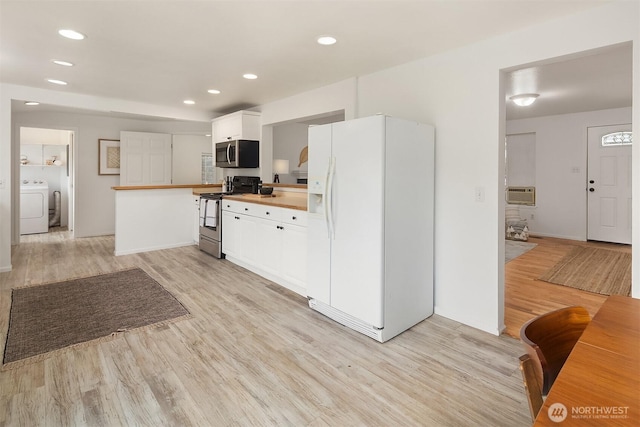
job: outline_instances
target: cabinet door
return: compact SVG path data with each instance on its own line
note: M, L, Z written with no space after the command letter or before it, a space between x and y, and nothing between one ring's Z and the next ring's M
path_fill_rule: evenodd
M235 257L239 257L239 248L241 235L239 215L233 212L223 211L222 214L222 251L228 256Z
M307 273L307 229L305 227L283 223L281 231L282 239L282 259L281 276L286 280L292 283L300 286L306 289Z
M199 242L199 220L200 222L199 213L199 209L200 197L196 196L194 196L194 207L195 211L194 216L193 237L195 243L198 244Z
M217 119L213 123L213 135L215 142L222 142L230 140L239 139L242 137L242 116L238 114L234 114Z
M214 144L218 142L222 142L230 140L241 139L260 140L260 118L259 114L243 111L238 112L214 119L212 123L213 139Z
M282 244L282 231L280 222L271 220L256 218L256 249L257 265L263 270L278 276L280 275L282 254L281 250Z
M237 219L238 217L240 238L238 245L239 245L239 258L252 265L258 264L258 260L257 239L256 235L257 231L257 225L258 219L249 215L236 214Z

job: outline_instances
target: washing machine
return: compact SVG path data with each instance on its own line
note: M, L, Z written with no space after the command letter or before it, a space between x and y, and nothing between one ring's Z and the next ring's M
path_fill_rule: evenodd
M48 183L43 180L36 179L34 180L23 180L21 184L20 209L20 235L29 234L44 233L48 232L49 224L49 190Z

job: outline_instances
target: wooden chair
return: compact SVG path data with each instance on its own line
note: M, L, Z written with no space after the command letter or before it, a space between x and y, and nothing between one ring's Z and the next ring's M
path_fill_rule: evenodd
M542 392L536 376L536 372L535 365L537 361L532 360L528 354L520 356L520 369L522 374L525 391L527 395L532 421L534 422L543 404Z
M531 359L537 363L533 363L538 383L543 395L547 395L552 385L574 346L591 319L587 310L579 306L572 306L547 313L534 318L523 325L520 331L520 337L524 344Z

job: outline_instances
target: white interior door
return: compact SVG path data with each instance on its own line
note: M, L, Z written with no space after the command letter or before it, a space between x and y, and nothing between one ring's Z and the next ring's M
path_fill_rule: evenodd
M587 239L592 240L631 244L632 185L631 152L631 145L627 144L614 142L610 143L603 142L603 137L619 132L631 132L631 124L624 125L593 127L588 128L588 171L587 176L588 222Z
M120 186L147 185L162 185L171 184L172 148L172 139L170 134L121 131L120 136Z

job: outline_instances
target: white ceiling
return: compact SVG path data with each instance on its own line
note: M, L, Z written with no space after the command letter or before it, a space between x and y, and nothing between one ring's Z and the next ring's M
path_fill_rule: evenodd
M243 108L249 108L351 77L366 74L602 4L607 0L581 1L496 1L478 0L456 1L327 1L251 1L103 1L99 0L61 1L0 0L0 82L108 97L187 109L199 109L213 116ZM515 92L523 79L541 98L527 111L535 115L562 112L575 107L597 109L631 105L631 46L623 48L512 73L508 79L507 96ZM60 28L72 28L87 35L84 41L69 41L56 34ZM321 46L315 43L316 36L330 33L339 40L334 46ZM61 88L46 82L46 77L68 81L69 85ZM74 67L62 67L51 63L51 59L61 59L76 63ZM508 117L520 118L524 110L512 111L508 102ZM252 81L241 78L248 71L260 77ZM181 103L190 98L197 104L187 107ZM207 94L210 88L222 90L220 95Z

